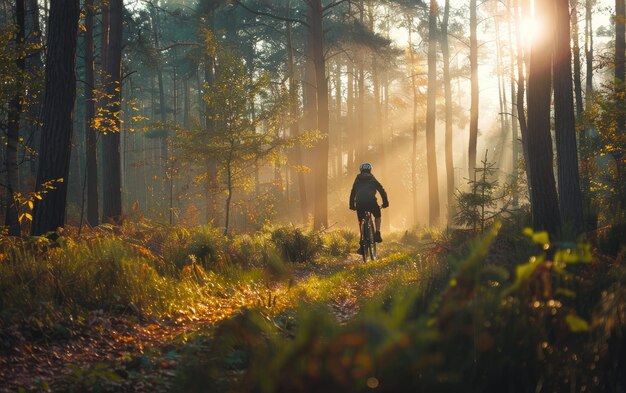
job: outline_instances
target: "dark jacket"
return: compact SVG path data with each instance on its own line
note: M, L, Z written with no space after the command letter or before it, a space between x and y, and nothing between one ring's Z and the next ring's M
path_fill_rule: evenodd
M377 204L376 191L378 191L382 198L382 206L387 208L388 204L387 194L383 187L371 173L363 172L356 176L350 195L350 209L355 209L360 206L369 206L373 204Z

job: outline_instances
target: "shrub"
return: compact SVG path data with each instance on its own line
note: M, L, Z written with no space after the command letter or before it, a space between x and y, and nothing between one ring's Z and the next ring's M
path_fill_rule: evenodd
M165 262L156 258L149 250L111 235L86 239L59 238L57 246L41 246L47 241L41 240L37 244L28 243L16 244L8 250L7 255L0 263L0 291L4 294L0 300L0 311L14 315L18 310L23 314L36 313L40 306L51 303L59 309L107 309L156 315L170 312L193 301L195 294L191 288L172 276L163 275L158 271L173 271L172 267L167 267Z
M250 267L255 266L264 266L268 253L276 252L276 246L270 239L269 233L259 232L252 235L246 234L233 236L228 243L226 256L229 262L234 265Z
M375 388L379 391L495 392L574 391L618 391L625 381L623 375L626 326L623 321L626 308L626 270L619 264L608 266L591 262L590 246L582 244L552 253L540 252L526 263L518 265L512 278L504 267L484 263L497 231L492 229L482 240L473 243L468 254L458 262L455 277L443 287L433 285L425 292L416 286L400 288L367 305L356 319L343 326L329 312L313 306L302 306L289 332L279 329L259 312L245 312L222 324L216 331L214 351L208 356L218 360L200 372L185 375L191 382L218 375L220 367L242 373L242 378L232 379L223 390L270 392L366 392ZM528 232L534 242L547 249L551 247L546 234ZM224 361L235 356L246 361L237 363L236 368Z
M323 243L319 234L313 232L305 233L299 228L285 226L276 228L271 231L271 241L275 244L285 260L291 262L313 262L315 258L321 251Z
M179 269L189 264L195 263L199 263L206 269L214 269L219 263L224 262L225 239L220 230L208 225L203 225L190 230L178 227L172 228L164 240L162 248L164 259L173 262Z
M359 236L355 232L343 229L345 230L339 230L328 232L322 235L322 240L325 253L334 257L345 257L358 248L358 244Z

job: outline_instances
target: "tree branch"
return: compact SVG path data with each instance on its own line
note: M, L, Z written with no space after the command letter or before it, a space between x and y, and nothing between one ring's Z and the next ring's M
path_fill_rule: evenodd
M324 12L341 4L345 2L349 2L351 0L338 0L322 8L322 12Z
M272 14L267 12L256 10L251 9L240 0L234 0L235 3L243 8L249 12L256 15L263 16L267 16L274 19L283 21L288 22L299 23L309 28L309 24L299 19L281 16Z
M202 45L198 43L192 42L178 42L167 46L163 48L155 48L158 52L163 52L178 46L188 46L201 47Z

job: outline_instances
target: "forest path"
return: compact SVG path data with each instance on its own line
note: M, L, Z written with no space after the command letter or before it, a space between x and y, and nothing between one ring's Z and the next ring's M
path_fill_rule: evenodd
M225 298L218 304L204 305L174 318L162 320L140 318L135 315L110 315L99 311L91 312L85 321L73 324L69 321L70 329L60 325L56 326L57 337L35 344L26 340L15 343L11 354L0 354L0 391L86 391L96 387L109 386L103 391L169 391L173 383L181 353L188 340L202 332L208 332L220 321L229 317L244 307L254 307L259 305L261 295L234 291L236 295ZM340 323L346 323L358 313L360 300L375 294L387 281L382 277L388 269L363 263L358 255L353 254L344 260L327 263L295 265L292 270L290 288L282 283L276 293L284 297L300 297L305 293L318 293L322 297L311 301L322 301L328 304ZM365 275L359 275L358 280L343 280L344 275L366 268L372 271ZM295 290L303 291L295 295ZM295 305L292 298L291 306Z

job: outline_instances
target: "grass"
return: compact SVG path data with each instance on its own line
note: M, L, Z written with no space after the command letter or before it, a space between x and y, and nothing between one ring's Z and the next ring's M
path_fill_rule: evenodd
M589 245L580 244L548 253L542 250L554 248L543 234L530 234L537 243L518 248L521 254L534 249L533 257L514 264L508 259L496 261L507 246L495 228L482 239L467 243L464 255L455 257L448 266L436 264L438 251L450 249L458 238L433 236L429 241L430 253L421 253L422 259L399 253L370 264L362 265L324 277L313 276L294 289L294 301L303 300L294 308L284 310L273 317L262 310L243 312L219 325L213 339L188 359L179 379L181 391L202 391L194 386L210 386L229 391L281 392L365 392L374 388L384 392L410 391L471 392L509 391L514 392L555 391L618 391L626 380L618 370L626 366L624 358L626 326L624 322L626 272L622 260L591 253ZM338 320L334 312L323 306L336 298L355 298L361 300L359 314L347 321ZM373 279L384 284L369 292L364 290ZM453 269L451 280L447 266Z

